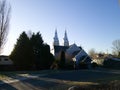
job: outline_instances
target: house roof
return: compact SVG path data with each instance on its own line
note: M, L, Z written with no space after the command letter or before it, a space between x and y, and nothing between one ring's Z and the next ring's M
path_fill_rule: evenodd
M88 56L88 55L83 49L75 56L76 60L80 60L78 59L83 56Z
M72 53L73 56L77 55L80 51L76 51Z
M0 55L0 59L2 57L10 57L5 55Z
M82 49L75 57L77 63L78 62L79 64L80 61L89 62L90 64L91 60L88 54Z

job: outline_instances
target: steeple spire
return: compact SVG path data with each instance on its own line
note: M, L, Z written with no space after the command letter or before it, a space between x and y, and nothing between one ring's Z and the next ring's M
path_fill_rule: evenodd
M53 45L55 46L59 46L59 41L57 33L57 29L56 28L55 33Z
M69 46L69 42L67 37L67 33L65 29L64 39L63 37L64 41L64 46Z

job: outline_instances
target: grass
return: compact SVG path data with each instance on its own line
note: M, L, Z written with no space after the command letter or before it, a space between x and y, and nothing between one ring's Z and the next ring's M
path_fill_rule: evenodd
M97 82L99 83L89 82L78 82L70 81L65 83L61 85L56 86L49 89L50 90L68 90L68 88L75 86L79 87L77 88L79 89L73 89L76 90L120 90L120 81L118 80L114 80L112 81L111 81L107 83L103 83L99 82L101 83Z

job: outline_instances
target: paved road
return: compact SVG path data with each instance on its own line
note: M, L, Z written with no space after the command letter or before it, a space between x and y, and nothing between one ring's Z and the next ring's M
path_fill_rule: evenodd
M90 82L94 80L108 78L116 75L120 75L120 71L119 74L115 74L114 72L110 72L109 70L109 72L105 71L96 71L98 70L94 71L86 70L87 71L83 70L78 70L77 72L77 70L73 72L69 71L71 72L66 72L54 74L42 76L44 77L58 79L63 80L78 81L82 81L80 82L84 81L82 82L87 81L89 81Z
M24 79L26 80L21 80L14 82L10 83L0 84L0 90L49 90L49 89L58 85L62 85L63 84L55 80L63 80L78 81L93 81L95 79L99 79L109 77L116 76L116 74L103 72L99 72L87 71L67 71L69 72L56 73L42 76L34 78Z
M38 77L39 78L33 78L29 79L31 78L24 80L15 82L7 84L8 83L2 84L0 86L0 90L47 90L52 87L58 85L59 83L52 82L48 81L42 80Z

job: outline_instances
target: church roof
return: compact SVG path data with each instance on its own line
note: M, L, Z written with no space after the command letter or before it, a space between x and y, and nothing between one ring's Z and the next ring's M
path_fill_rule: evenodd
M70 47L68 46L54 46L54 50L56 51L53 52L57 53L61 51L65 51Z
M74 54L72 53L77 52L81 50L81 48L80 48L75 44L71 45L67 50L68 55L69 54Z

